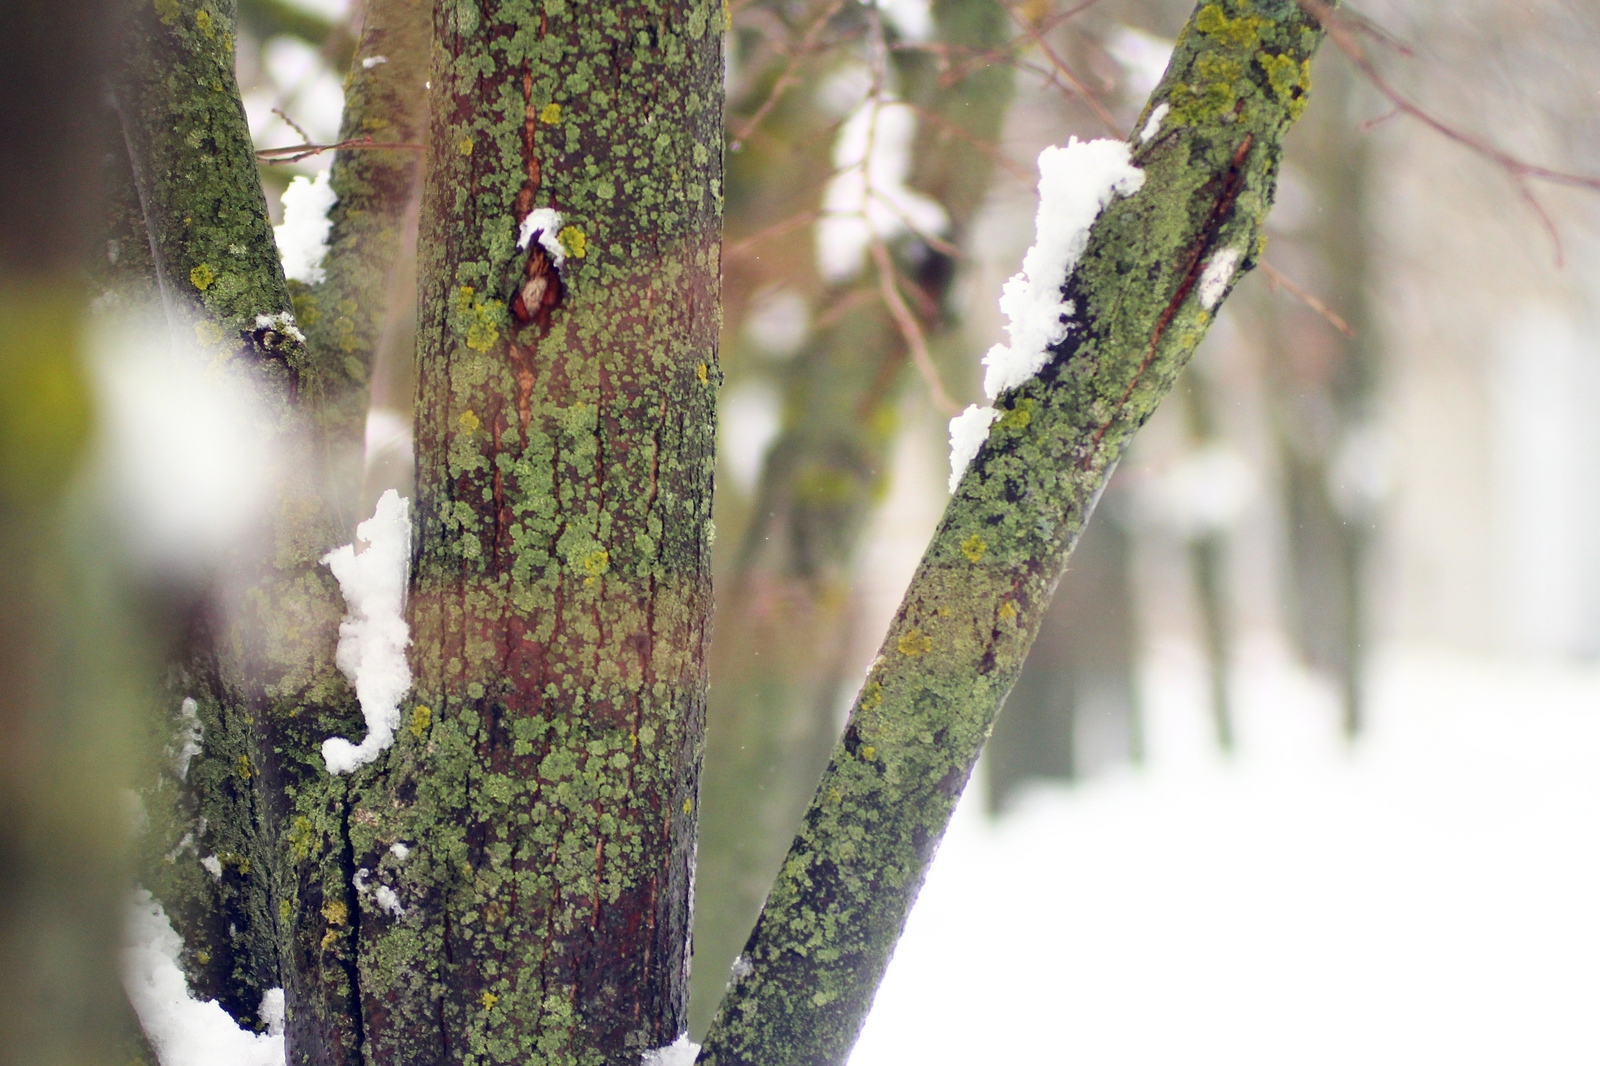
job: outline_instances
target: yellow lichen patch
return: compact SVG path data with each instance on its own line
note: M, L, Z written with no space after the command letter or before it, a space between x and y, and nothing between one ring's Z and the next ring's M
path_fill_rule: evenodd
M195 19L198 28L203 35L209 38L214 36L213 20L210 12L202 8L196 12Z
M539 117L540 121L546 125L555 125L559 123L561 119L562 109L560 104L556 102L549 102L542 110Z
M241 754L236 761L235 771L240 778L248 781L253 775L253 768L250 760L247 755Z
M495 993L485 992L480 996L480 1002L485 1011L492 1011L495 1006L498 1002L499 998Z
M212 957L209 951L202 949L196 953L196 959L201 966L208 965Z
M195 336L202 346L211 347L220 343L224 335L222 328L214 321L207 319L202 319L194 323Z
M603 549L592 552L581 560L580 565L585 572L592 576L596 576L606 573L609 569L609 551Z
M419 704L413 710L409 726L409 730L416 739L420 740L425 737L431 725L432 712L430 708Z
M862 760L870 762L875 759L877 752L875 746L869 745L864 745L859 750L859 754Z
M692 813L693 809L693 801L692 797L685 797L682 806L683 814L688 815Z
M933 643L931 639L919 629L913 628L903 635L897 643L897 648L902 654L913 657L920 656L932 650Z
M315 835L311 822L305 816L297 816L287 837L292 858L297 861L303 861L311 856Z
M697 365L696 372L697 379L702 386L708 383L708 368L707 364L703 362Z
M975 563L979 562L986 553L988 545L978 534L973 533L961 543L961 551L970 562Z
M462 138L458 145L459 154L463 156L472 156L474 149L474 143L472 138L470 136Z
M462 432L468 435L476 433L481 427L481 421L472 409L466 409L459 417L458 422Z
M1000 421L1001 428L1010 431L1019 431L1027 428L1031 423L1034 403L1031 399L1023 398L1017 402L1017 406L1009 411L1005 412Z
M329 950L337 941L339 934L337 930L329 928L320 942L320 948L323 952Z
M1011 601L1007 600L1002 602L998 612L1001 619L1008 621L1015 619L1017 612Z
M483 300L475 297L476 290L471 286L462 286L457 290L452 326L465 332L466 346L478 352L488 352L498 338L504 305L496 300Z
M882 703L882 685L876 681L870 681L862 691L860 702L862 709L870 711L879 708Z
M1205 6L1197 15L1195 25L1198 30L1222 44L1246 51L1252 51L1258 46L1260 31L1267 21L1259 16L1241 16L1230 20L1218 4L1213 3Z
M279 900L278 911L280 921L286 923L291 919L293 912L293 906L291 902L288 898L283 898Z
M1291 119L1297 119L1304 110L1309 98L1311 76L1309 59L1297 62L1291 55L1261 55L1259 59L1275 94L1288 109Z
M189 276L191 282L197 290L204 292L212 285L216 278L214 270L207 264L201 263L191 270Z
M336 899L326 900L321 909L321 914L330 926L342 926L348 922L348 907L344 902Z
M569 225L560 230L558 234L558 240L569 256L578 259L586 258L587 240L585 232L577 226Z

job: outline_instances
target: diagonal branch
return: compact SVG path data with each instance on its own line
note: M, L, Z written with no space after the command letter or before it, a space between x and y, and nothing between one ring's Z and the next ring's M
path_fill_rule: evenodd
M1256 10L1284 12L1235 22L1202 3L1151 103L1173 101L1164 136L1142 149L1143 190L1112 203L1096 221L1062 295L1074 304L1070 330L1038 375L1000 396L993 426L964 474L852 708L850 719L744 951L699 1060L706 1065L833 1066L846 1060L937 845L1005 696L1014 682L1072 548L1123 450L1175 381L1239 272L1254 266L1262 220L1271 204L1283 136L1304 105L1306 84L1275 83L1253 58L1259 51L1277 57L1285 70L1301 71L1322 37L1317 22L1292 5ZM1249 69L1247 76L1204 97L1208 71Z

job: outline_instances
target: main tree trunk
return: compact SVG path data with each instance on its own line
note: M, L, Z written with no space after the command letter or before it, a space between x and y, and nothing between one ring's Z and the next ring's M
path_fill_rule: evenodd
M357 774L347 834L354 865L369 871L353 925L367 1060L389 1064L485 1062L638 1063L641 1051L672 1042L685 1026L690 898L705 686L721 201L721 7L704 0L582 4L440 4L436 18L431 145L421 233L416 546L410 605L415 686L395 748L376 772ZM558 209L564 262L517 238L524 218L538 208Z

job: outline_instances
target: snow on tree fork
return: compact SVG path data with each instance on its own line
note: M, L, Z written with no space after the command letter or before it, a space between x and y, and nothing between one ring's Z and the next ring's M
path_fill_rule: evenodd
M1157 106L1169 108L1148 142L1135 143L1132 163L1146 173L1142 190L1105 208L1062 295L1074 306L1072 326L1037 376L1000 395L993 427L965 472L851 711L850 721L808 811L699 1057L702 1064L768 1066L841 1064L846 1060L949 816L1036 632L1072 546L1126 444L1167 392L1213 319L1214 307L1260 253L1262 223L1272 203L1283 136L1305 106L1310 62L1323 33L1294 0L1225 0L1200 5L1177 43L1170 67L1136 128L1143 130ZM1207 265L1227 249L1239 249L1240 260L1220 286L1201 284Z

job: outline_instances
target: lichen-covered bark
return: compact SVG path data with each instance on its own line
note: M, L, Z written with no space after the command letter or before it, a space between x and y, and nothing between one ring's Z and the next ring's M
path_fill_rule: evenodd
M706 0L590 4L507 2L441 5L436 13L429 165L420 242L417 547L410 602L415 683L395 748L352 780L344 843L368 890L327 920L327 948L352 957L359 983L361 1036L368 1061L403 1064L453 1062L635 1063L644 1048L670 1043L685 1026L690 890L705 684L721 189L721 6ZM563 212L564 268L531 274L516 232L531 209L550 206ZM562 293L553 306L526 287L535 278Z
M828 293L832 300L856 305L811 337L783 373L785 424L770 453L731 581L719 607L709 722L696 940L695 1025L705 1026L727 980L728 968L757 914L795 826L837 735L839 699L855 636L850 629L850 572L863 529L885 487L890 452L898 432L896 409L908 373L906 345L882 305L875 268L869 264L862 279ZM1001 58L947 85L930 51L895 52L894 70L903 98L924 110L909 184L946 206L953 242L961 242L989 187L992 159L972 143L992 140L1010 105L1014 72ZM987 0L942 0L932 8L937 41L959 60L991 51L1006 41L1011 24L1003 7ZM955 321L944 305L955 269L950 257L921 246L918 255L900 254L900 267L921 286L933 310L921 323L935 344L950 339ZM749 212L761 218L778 167L793 168L782 155L761 161L759 145L744 151L738 171ZM811 256L812 233L796 232L801 255Z
M242 547L217 598L193 612L184 653L170 671L163 704L149 722L154 746L169 756L141 788L151 822L142 847L141 881L162 901L185 942L184 967L197 996L218 999L240 1023L258 1027L261 992L281 984L288 993L290 1054L322 1065L355 1060L361 1047L352 955L324 942L330 914L353 903L344 825L343 782L329 780L318 750L324 737L359 732L361 719L333 657L342 605L335 582L318 560L348 538L372 347L418 165L418 152L349 153L334 160L335 209L324 283L299 292L310 344L299 343L233 73L233 5L190 0L161 0L133 11L127 52L112 81L149 256L133 257L130 242L116 236L120 262L109 271L125 296L148 270L176 340L214 353L217 372L240 378L270 414L283 479L266 543ZM349 86L346 129L404 141L419 135L429 8L423 3L370 4L361 55L393 50L391 62L357 67ZM190 698L203 733L202 750L179 772L183 699Z
M126 48L109 76L148 251L121 269L124 293L139 287L132 270L150 270L155 284L143 287L158 299L175 342L214 356L218 372L251 380L274 417L287 421L296 368L304 368L304 351L286 330L257 326L258 318L287 314L290 309L234 76L234 9L231 3L164 0L133 6L120 36ZM149 724L158 749L174 737L182 698L195 698L207 745L181 781L169 763L141 787L151 825L141 844L140 880L161 899L185 941L185 968L198 994L220 999L234 1015L252 1023L263 990L279 983L275 921L271 913L270 850L254 786L262 748L250 702L241 690L240 643L221 614L198 612L164 702ZM225 867L222 877L214 880L199 863L212 855ZM138 328L151 328L146 317L132 316Z
M845 1061L932 856L1001 703L1014 680L1073 544L1122 450L1164 396L1213 318L1196 291L1203 268L1219 253L1236 249L1246 270L1259 254L1262 222L1271 204L1283 134L1305 105L1310 60L1322 33L1293 0L1227 0L1201 5L1178 42L1171 65L1152 102L1171 106L1162 131L1134 155L1147 176L1143 191L1112 204L1097 222L1065 292L1074 301L1073 328L1036 379L1000 397L1001 417L958 487L852 710L851 718L785 862L701 1055L703 1063L820 1064Z

